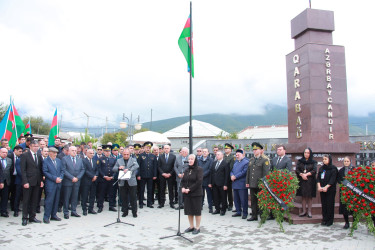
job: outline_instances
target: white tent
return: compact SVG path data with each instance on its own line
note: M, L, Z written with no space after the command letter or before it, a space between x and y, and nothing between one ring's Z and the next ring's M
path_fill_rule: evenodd
M213 137L217 136L221 134L223 136L229 135L227 132L211 124L204 122L196 120L192 120L193 134L193 138L200 137ZM185 138L189 137L189 129L190 121L179 126L164 133L162 134L165 136L169 138Z
M144 131L146 132L141 132L134 135L133 138L133 142L141 143L141 144L147 141L150 141L154 143L155 144L163 144L170 143L170 141L167 137L160 133L152 131ZM129 138L127 138L127 141L129 141Z

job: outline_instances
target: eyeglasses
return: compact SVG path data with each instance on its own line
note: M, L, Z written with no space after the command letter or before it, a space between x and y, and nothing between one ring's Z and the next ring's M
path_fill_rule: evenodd
M201 152L201 150L197 150L197 152Z

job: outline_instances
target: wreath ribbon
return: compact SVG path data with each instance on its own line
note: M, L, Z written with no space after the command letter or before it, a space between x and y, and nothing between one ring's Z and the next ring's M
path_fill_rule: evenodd
M347 180L343 180L342 184L346 186L346 187L350 189L357 194L361 196L367 200L373 203L375 203L375 199L367 195L360 189L356 187L350 182Z
M263 177L262 180L267 190L280 206L285 210L289 209L288 208L288 206L272 191L268 184L266 177Z

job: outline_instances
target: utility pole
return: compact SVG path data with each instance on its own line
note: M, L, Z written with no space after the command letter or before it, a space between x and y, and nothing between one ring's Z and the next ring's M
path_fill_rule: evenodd
M88 116L87 117L87 124L86 129L88 135L89 133L89 115L84 112L83 111L84 115Z
M108 133L107 128L108 130L108 117L106 117L106 122L105 129L105 133Z
M152 131L152 108L151 110L151 116L150 127L150 131Z

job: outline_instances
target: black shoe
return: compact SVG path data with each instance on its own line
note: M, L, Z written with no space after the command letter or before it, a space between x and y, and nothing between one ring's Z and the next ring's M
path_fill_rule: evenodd
M274 220L274 217L270 216L265 220Z
M299 214L299 217L303 217L307 215L307 213L302 213L304 214Z
M212 209L213 208L209 209L209 213L211 213L212 215L213 211Z
M234 208L232 206L228 206L227 212L228 211L230 211Z
M22 219L22 226L26 226L27 225L27 221L29 220L26 219Z
M163 208L164 206L165 205L160 205L156 208Z
M194 232L193 230L192 234L196 234L200 233L200 229L194 229Z
M231 211L233 212L237 212L237 210L235 209L233 210Z
M329 223L327 223L326 226L328 227L334 224L333 223L333 222Z
M0 217L1 216L2 217L9 217L9 214L7 213L1 213Z
M41 221L35 218L33 218L28 220L30 221L28 222L33 223L41 223Z
M242 215L240 214L236 214L238 213L234 214L233 213L232 217L240 217Z
M248 219L246 220L248 221L257 221L259 219L256 217L252 217Z
M224 216L226 212L225 211L221 211L220 214L222 216Z
M242 219L247 219L247 215L244 214L242 217Z
M140 209L143 209L143 205L141 203L139 206Z
M98 213L101 213L103 210L103 208L99 208L98 211Z
M196 229L194 228L189 228L191 227L188 228L183 232L188 233L192 232Z
M71 212L71 216L74 217L82 217L80 215L75 212Z
M147 205L147 207L151 208L155 208L151 205Z
M312 215L308 214L307 216L308 218L312 218Z
M65 215L64 216L65 219L69 219L69 215L67 214Z
M51 221L47 219L43 219L43 221L45 224L49 224L50 222Z
M137 218L137 214L136 213L134 214L133 212L133 217L136 218Z
M122 217L125 217L129 214L127 212L123 212L122 215Z
M40 207L39 207L36 209L36 213L41 213Z
M345 223L344 227L342 228L344 229L348 229L350 227L349 223Z
M56 221L61 221L61 218L60 218L56 216L55 217L51 217L51 219L49 220Z
M88 213L91 214L96 214L98 213L94 210L89 210Z
M170 208L175 209L175 208L174 204L170 204Z
M323 226L327 225L327 222L326 221L322 221L321 225Z
M18 212L14 212L14 217L18 217L19 215L19 213Z
M83 211L83 216L87 216L87 211Z
M215 215L216 214L220 214L220 211L218 210L216 210L211 214Z
M109 207L109 211L117 212L117 209L114 207Z

